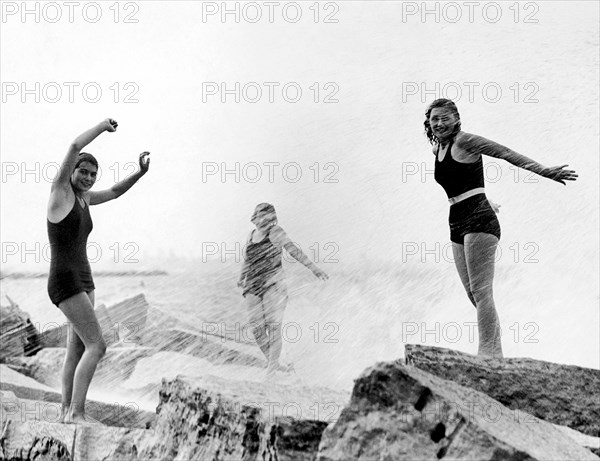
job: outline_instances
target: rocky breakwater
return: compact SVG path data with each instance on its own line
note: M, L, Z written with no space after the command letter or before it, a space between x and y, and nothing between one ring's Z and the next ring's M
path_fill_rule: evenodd
M444 378L446 370L439 370L439 377L413 366L421 346L412 346L407 354L408 365L401 360L378 364L366 370L355 382L350 403L342 412L336 423L329 426L324 433L319 449L317 461L347 460L436 460L440 459L505 460L575 460L600 459L560 428L516 407L512 409L478 390ZM448 377L473 374L483 381L488 374L480 372L482 364L496 363L496 367L501 368L504 360L488 359L482 362L477 357L468 357L471 367L464 366L461 371L447 372ZM523 379L522 391L527 392L527 380ZM501 387L504 383L499 379L494 385ZM576 393L581 394L585 389L572 389ZM530 373L532 369L522 369L524 375ZM531 361L541 366L545 362ZM436 362L432 357L431 366ZM553 399L549 393L546 398Z
M0 436L0 459L21 460L98 460L105 459L127 461L152 460L209 460L214 461L311 460L315 458L322 433L330 419L336 418L348 397L347 393L293 384L255 383L206 376L192 381L183 377L163 381L159 396L156 420L151 428L145 429L98 425L66 425L36 417L47 413L33 412L11 392L2 391L0 395L2 432Z
M443 348L418 345L405 345L406 363L442 378L484 393L515 412L524 412L559 426L562 431L577 440L596 454L600 456L600 370L568 365L557 364L528 358L513 358L497 359L476 357L459 351Z

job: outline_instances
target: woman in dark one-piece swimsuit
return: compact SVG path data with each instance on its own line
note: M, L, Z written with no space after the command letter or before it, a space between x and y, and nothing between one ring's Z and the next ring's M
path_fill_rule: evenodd
M142 153L139 158L140 170L106 190L94 192L90 191L96 179L98 163L92 155L80 151L104 131L116 132L117 122L111 119L107 119L80 135L70 146L57 175L52 184L47 213L47 225L51 251L51 264L48 282L48 293L51 300L67 317L69 324L67 339L67 349L62 374L62 408L61 421L68 423L94 422L85 413L85 403L87 392L97 364L104 354L106 347L99 324L94 312L94 284L86 251L87 238L93 226L89 211L89 205L97 205L119 197L128 190L149 170L149 152Z
M542 176L564 184L566 180L576 180L577 176L573 170L564 170L566 166L546 167L508 148L482 137L461 131L460 117L456 105L449 99L437 99L426 109L425 130L436 157L434 177L446 192L450 203L449 221L454 260L461 280L471 302L477 309L479 340L478 355L502 357L502 352L499 321L493 298L493 281L496 249L500 236L500 228L493 204L485 196L482 154L503 159L518 167L526 169Z
M242 289L249 315L251 329L257 343L267 360L267 376L272 376L277 370L282 368L279 362L282 346L282 321L288 298L282 262L282 254L283 248L297 260L313 272L315 276L322 280L327 280L328 276L309 259L296 244L292 242L283 229L277 225L277 217L273 205L261 202L256 208L251 218L252 223L257 227L250 234L244 248L244 260L238 284Z

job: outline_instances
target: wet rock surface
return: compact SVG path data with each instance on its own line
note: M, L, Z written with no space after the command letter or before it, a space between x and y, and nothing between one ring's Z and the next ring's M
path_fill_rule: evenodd
M405 345L406 363L440 377L474 389L486 394L511 409L527 412L543 420L571 428L585 434L596 437L600 437L600 370L558 364L525 358L511 358L499 359L478 357L450 349L416 345Z
M467 459L478 460L518 460L599 459L593 453L580 446L552 425L525 413L511 410L482 393L396 361L378 364L366 370L355 382L350 404L343 410L338 421L324 432L317 459L321 461L344 460L372 460L376 459L405 460Z
M8 357L31 355L36 353L41 348L39 334L32 322L28 314L21 309L18 304L7 295L3 293L0 297L0 363L4 362Z
M156 431L165 434L165 444L160 447L161 452L157 453L156 449L147 454L153 457L158 455L173 459L255 460L261 459L296 460L311 460L315 458L322 433L328 422L302 418L301 409L294 418L284 414L283 407L278 409L272 403L279 402L277 395L264 396L274 387L269 384L262 385L263 393L257 393L258 387L249 386L243 382L227 382L209 376L202 384L191 383L182 376L164 383L160 393ZM305 402L290 401L297 409L307 405L311 399L304 396ZM295 394L301 394L303 390L297 389Z

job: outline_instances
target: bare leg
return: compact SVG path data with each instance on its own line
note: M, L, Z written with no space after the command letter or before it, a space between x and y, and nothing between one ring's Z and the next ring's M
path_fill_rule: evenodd
M268 369L268 373L271 374L279 368L279 359L282 348L282 324L283 316L287 303L288 298L287 293L287 288L285 282L280 281L271 286L265 293L263 297L263 303L266 317L269 336L269 342L270 352Z
M477 305L471 291L471 287L469 277L465 256L464 245L452 242L453 255L455 264L461 281L466 291L468 297L471 302L476 309Z
M496 250L498 239L493 235L485 233L473 233L465 235L465 255L470 283L471 292L476 302L477 310L479 337L479 344L478 355L484 356L503 357L499 321L493 298L493 284Z
M71 398L69 410L65 416L64 421L70 423L85 422L85 404L87 392L95 371L97 364L105 353L106 347L99 324L95 315L93 304L94 297L82 292L60 303L60 308L68 319L75 334L86 348L75 365L71 386L67 383L67 388L71 387ZM68 379L73 362L70 361L63 375L66 381ZM63 398L68 396L68 391L63 389ZM77 355L70 356L74 359Z
M70 408L72 397L74 373L79 362L85 350L85 346L73 328L72 324L67 323L67 345L64 363L62 373L62 402L61 415L59 422L63 423ZM93 307L95 300L95 293L93 291L87 294Z
M270 354L269 349L269 344L266 327L266 322L263 310L263 304L261 298L250 293L246 293L245 300L246 306L248 310L248 316L252 333L258 345L268 362Z
M67 345L65 358L62 373L62 403L61 416L59 422L64 422L66 416L70 408L72 397L73 385L73 381L76 368L85 350L85 346L79 337L75 332L73 326L69 323L67 326Z

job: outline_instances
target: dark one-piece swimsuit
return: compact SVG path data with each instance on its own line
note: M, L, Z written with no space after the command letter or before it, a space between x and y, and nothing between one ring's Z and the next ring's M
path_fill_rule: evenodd
M244 297L248 292L261 298L269 287L277 282L269 282L277 272L282 269L282 249L278 247L271 242L268 234L259 242L255 243L252 241L253 231L250 236L246 245L245 255L248 266L246 277L245 287L243 291Z
M76 196L73 207L67 216L58 223L47 222L47 227L51 250L51 261L47 288L49 296L53 304L57 306L63 301L81 292L89 292L95 289L90 266L87 256L87 238L93 227L88 204L82 205Z
M451 241L460 244L464 244L464 235L471 233L489 233L500 239L501 233L499 222L496 215L484 193L479 193L450 206L449 217L450 237ZM465 163L456 161L451 155L451 151L454 140L451 140L443 160L438 161L439 149L439 143L437 149L434 175L435 179L446 191L448 198L453 198L470 190L484 187L483 161L481 157L474 163Z

